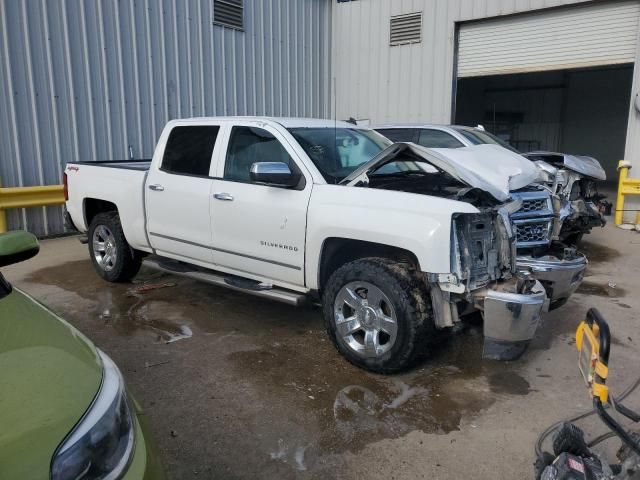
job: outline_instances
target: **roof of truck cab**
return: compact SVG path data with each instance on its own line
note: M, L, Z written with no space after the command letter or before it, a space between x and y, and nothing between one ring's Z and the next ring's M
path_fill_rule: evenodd
M188 122L223 121L260 121L277 123L287 128L332 128L336 127L345 128L369 129L371 127L360 126L347 122L341 121L337 121L330 119L324 119L297 117L280 117L258 116L217 116L213 117L201 117L174 119L174 121L183 122Z

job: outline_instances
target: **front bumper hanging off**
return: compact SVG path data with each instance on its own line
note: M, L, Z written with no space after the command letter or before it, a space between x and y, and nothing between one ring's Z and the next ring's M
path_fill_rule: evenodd
M493 287L474 293L474 300L477 306L483 311L484 323L484 335L483 358L499 360L514 360L521 356L534 336L541 319L542 312L547 310L548 304L545 290L542 284L533 278L519 274L512 279L499 283Z
M529 271L535 278L541 282L545 289L550 302L550 311L563 305L576 290L582 282L588 262L584 255L576 253L575 255L562 259L550 255L542 257L536 258L529 256L518 256L517 261L517 267L519 271Z

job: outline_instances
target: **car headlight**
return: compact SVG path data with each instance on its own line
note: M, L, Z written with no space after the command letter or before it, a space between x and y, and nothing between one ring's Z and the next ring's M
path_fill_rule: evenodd
M103 351L98 350L103 366L103 377L99 392L83 417L64 441L58 448L53 458L51 472L51 480L73 479L100 480L112 480L120 478L124 473L132 456L135 440L134 420L127 399L122 376L114 362Z

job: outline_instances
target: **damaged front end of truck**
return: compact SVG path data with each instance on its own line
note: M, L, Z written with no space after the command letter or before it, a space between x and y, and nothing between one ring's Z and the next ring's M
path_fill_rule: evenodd
M509 216L520 207L521 203L516 201L505 205L484 210L481 214L460 214L454 216L452 226L452 249L451 266L452 272L466 288L458 294L448 295L452 312L482 311L484 319L484 336L483 357L498 360L512 360L518 358L526 349L537 329L548 302L544 287L532 274L518 270L515 237ZM431 288L432 300L439 295L446 295L440 283ZM447 322L446 318L435 319L439 323ZM457 317L450 320L457 321Z
M480 166L471 166L468 159L455 159L410 143L397 143L389 147L370 162L353 172L345 181L348 185L402 191L433 196L471 204L478 210L473 213L453 213L451 221L450 248L450 271L443 273L425 273L425 280L428 286L434 323L438 329L453 327L466 315L479 310L484 318L484 340L483 357L499 360L512 360L519 357L533 338L548 303L544 286L531 273L519 271L518 263L516 234L511 216L522 207L522 200L511 198L511 191L532 183L538 176L536 168L524 159L522 169L517 176L485 175ZM386 166L385 174L378 177L375 171L381 171Z

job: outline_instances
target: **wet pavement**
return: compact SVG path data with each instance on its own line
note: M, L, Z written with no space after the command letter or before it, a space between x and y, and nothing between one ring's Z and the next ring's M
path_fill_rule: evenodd
M527 354L518 362L481 361L482 327L478 320L467 323L455 333L441 337L426 360L410 372L391 376L374 375L352 366L337 353L326 336L319 308L294 308L144 268L131 284L108 284L95 275L84 247L73 238L45 241L38 261L15 270L14 281L84 332L116 360L151 427L170 478L412 478L448 478L471 473L473 478L529 478L535 434L552 422L589 404L577 373L573 332L588 307L596 303L612 322L617 360L637 364L637 309L640 303L631 293L637 289L631 272L640 265L638 257L629 232L614 232L615 241L601 245L606 233L592 235L585 246L590 262L587 280L567 305L549 314ZM519 459L501 468L494 447Z

